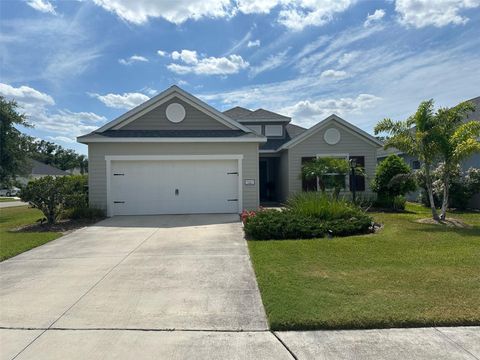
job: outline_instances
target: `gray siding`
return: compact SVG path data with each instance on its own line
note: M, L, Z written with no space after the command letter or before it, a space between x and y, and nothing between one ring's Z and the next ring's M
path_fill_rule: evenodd
M259 205L258 182L258 166L259 162L258 155L258 143L90 143L89 148L89 198L90 206L100 208L106 210L107 206L106 179L106 166L105 155L187 155L242 154L244 157L242 163L243 180L249 179L255 179L255 186L249 186L243 181L243 207L246 209L257 209Z
M288 194L289 196L302 190L301 171L301 158L304 157L316 156L318 154L348 154L351 156L365 156L365 169L367 176L365 183L365 194L372 194L369 183L375 174L377 146L372 143L353 133L342 125L334 121L330 122L316 133L288 150ZM338 129L341 135L339 143L332 145L327 144L324 140L324 132L331 127Z
M178 98L174 98L145 114L121 128L124 130L204 130L228 130L228 127ZM165 112L168 105L175 102L181 104L185 107L186 113L185 119L181 122L176 124L169 121L166 117Z

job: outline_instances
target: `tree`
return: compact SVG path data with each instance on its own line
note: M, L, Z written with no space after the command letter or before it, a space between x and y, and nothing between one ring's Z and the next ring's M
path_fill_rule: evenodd
M430 202L431 210L433 219L440 220L433 199L433 190L431 174L431 167L438 156L439 152L434 131L435 130L436 120L433 109L433 100L421 102L415 114L403 121L393 121L387 118L378 123L375 128L375 134L386 133L389 135L385 142L385 149L393 147L398 149L407 154L417 157L422 163L425 173L425 181Z
M26 127L32 126L27 121L25 114L20 114L17 110L18 106L15 101L8 101L2 96L0 96L0 180L0 184L4 186L9 186L16 176L23 174L26 170L27 162L27 153L25 145L25 138L21 132L15 128L15 124Z
M337 197L341 189L345 187L345 177L349 172L350 166L348 160L344 159L329 157L325 157L321 158L316 158L306 163L302 167L302 175L306 180L318 179L318 188L323 194L327 188L334 188L334 196ZM362 175L364 170L357 166L357 174Z
M42 211L47 220L48 224L54 224L64 209L65 203L65 197L68 192L66 188L68 177L61 177L55 178L51 176L47 176L31 181L22 189L20 195L21 201L29 202L34 207Z
M440 158L443 163L442 179L443 185L443 196L440 219L445 220L446 216L446 212L449 205L449 196L450 182L458 166L462 161L476 152L480 152L480 142L477 140L480 135L480 122L476 121L464 122L468 113L475 110L475 106L469 102L464 102L452 108L442 108L438 110L435 116L435 138L437 142L439 150Z
M411 191L415 191L417 186L411 169L405 161L397 155L390 155L379 164L376 169L375 176L372 182L372 190L377 192L378 196L382 203L388 204L389 206L393 206L395 197L404 195Z

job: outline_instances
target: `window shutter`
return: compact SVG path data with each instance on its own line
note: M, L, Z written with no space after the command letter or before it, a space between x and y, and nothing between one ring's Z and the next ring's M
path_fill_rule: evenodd
M362 175L356 175L356 191L365 191L365 177ZM363 156L350 156L350 159L355 159L356 161L357 167L365 168L365 157ZM350 191L353 191L353 179L351 174L349 177L350 187Z

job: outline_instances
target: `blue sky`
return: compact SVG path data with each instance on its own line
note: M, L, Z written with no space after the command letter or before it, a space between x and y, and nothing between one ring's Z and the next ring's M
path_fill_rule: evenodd
M413 113L420 101L434 97L437 106L449 106L480 95L480 0L388 0L384 1L340 0L189 0L166 1L146 0L18 1L0 1L0 94L17 100L35 127L24 131L85 154L87 146L75 143L75 137L89 132L173 84L177 84L220 110L238 105L254 109L261 107L291 116L294 123L308 127L335 112L370 133L377 121L385 117L402 119Z

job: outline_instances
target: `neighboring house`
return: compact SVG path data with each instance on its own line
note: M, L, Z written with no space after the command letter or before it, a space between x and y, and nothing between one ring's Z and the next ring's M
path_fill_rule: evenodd
M367 177L373 177L376 161L376 151L382 144L377 139L335 115L330 116L308 130L290 123L291 118L262 109L252 111L238 106L222 113L175 85L163 92L93 132L78 138L79 143L88 144L90 206L106 209L108 216L120 215L202 213L238 213L245 209L257 209L261 201L283 202L292 194L312 188L315 184L301 179L301 165L314 157L333 156L356 159L366 170ZM358 191L370 193L369 183L360 177L357 182ZM347 175L345 179L347 190L350 182Z
M47 176L51 176L55 177L69 175L68 173L64 171L50 165L37 161L38 160L28 159L28 168L29 170L26 176L17 177L17 181L24 185L28 183L31 180L33 180Z
M414 171L420 169L421 163L416 157L406 154L399 150L394 148L384 149L383 147L377 150L377 162L381 162L389 155L394 154L398 155L404 159L410 166ZM461 167L462 171L465 171L472 167L476 168L480 168L480 154L476 153L461 163ZM480 96L469 100L467 100L473 103L475 107L475 111L471 112L464 121L480 121ZM472 199L469 206L476 208L480 208L480 194L476 194ZM420 192L419 191L412 193L408 194L407 199L412 200L416 200Z

